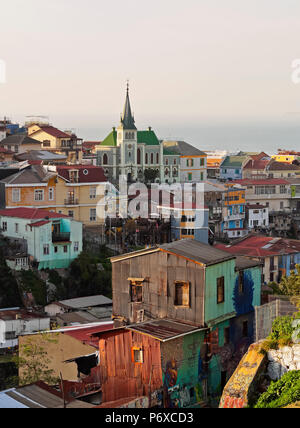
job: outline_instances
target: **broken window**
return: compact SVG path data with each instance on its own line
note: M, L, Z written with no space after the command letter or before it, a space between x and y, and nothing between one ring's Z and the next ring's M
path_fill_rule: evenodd
M143 279L129 279L130 283L130 288L131 302L138 303L142 303L143 301Z
M133 347L132 350L132 362L142 364L144 362L143 355L143 348L141 347Z
M189 287L190 289L189 284L188 282L176 281L175 284L175 306L183 306L188 307L190 306Z
M217 279L217 303L219 304L224 302L225 300L225 290L224 277L221 277Z

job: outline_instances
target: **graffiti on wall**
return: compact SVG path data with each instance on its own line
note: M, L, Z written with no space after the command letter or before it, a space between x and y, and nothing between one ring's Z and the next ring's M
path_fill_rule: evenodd
M235 284L233 299L234 307L237 315L245 314L254 311L253 303L254 291L254 282L251 271L245 271L240 273L242 274L237 276Z

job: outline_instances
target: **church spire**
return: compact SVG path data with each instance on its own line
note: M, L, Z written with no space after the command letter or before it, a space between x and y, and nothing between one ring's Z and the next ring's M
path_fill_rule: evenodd
M135 121L133 116L131 110L129 95L129 82L127 81L126 99L122 117L121 118L121 123L123 127L123 129L134 130L136 130Z

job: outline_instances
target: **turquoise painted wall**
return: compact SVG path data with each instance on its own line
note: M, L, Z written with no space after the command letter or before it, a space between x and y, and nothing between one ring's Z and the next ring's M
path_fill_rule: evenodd
M203 383L206 379L203 367L203 359L205 354L205 350L203 346L205 337L204 331L188 335L178 339L161 344L163 381L165 392L168 398L167 408L182 408L196 405L203 400Z
M232 299L235 282L235 259L207 267L205 272L205 322L208 323L213 320L222 316L230 313L234 311L233 301ZM217 278L223 277L224 275L225 287L225 300L223 303L217 304Z

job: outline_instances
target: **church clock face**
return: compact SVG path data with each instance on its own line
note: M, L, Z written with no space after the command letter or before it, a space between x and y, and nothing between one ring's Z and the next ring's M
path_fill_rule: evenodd
M128 149L132 150L130 149L132 149L132 145L130 143L128 146Z

